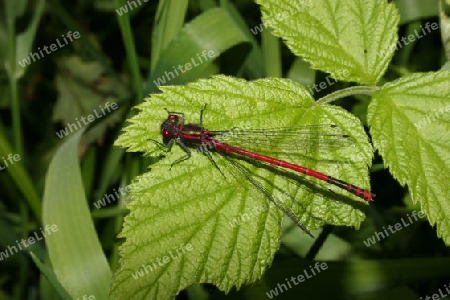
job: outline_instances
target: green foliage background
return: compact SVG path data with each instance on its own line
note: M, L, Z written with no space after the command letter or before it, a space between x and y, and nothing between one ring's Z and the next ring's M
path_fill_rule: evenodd
M161 299L216 299L224 298L265 299L269 291L292 276L297 276L316 261L326 261L329 269L280 295L277 299L305 298L412 299L435 293L450 282L448 248L450 242L449 203L450 91L449 60L449 26L445 1L400 0L388 5L385 1L356 0L278 1L220 0L166 0L144 2L120 17L116 10L127 4L121 0L62 2L53 0L21 1L6 0L0 8L0 57L1 63L0 116L0 166L10 154L20 154L21 160L0 171L0 253L49 224L57 224L58 232L0 261L0 299L75 299L93 295L98 299L114 298ZM273 127L281 118L286 127L299 119L308 124L331 118L359 141L359 152L344 153L360 163L348 169L318 168L368 188L377 194L377 202L356 209L322 195L299 191L280 179L274 182L324 215L312 221L309 210L290 204L294 213L319 237L312 240L287 219L282 223L283 213L273 206L241 228L239 234L223 225L263 202L250 190L223 179L205 157L195 156L168 172L169 164L183 153L177 146L160 161L161 150L147 139L160 139L158 128L168 109L185 112L189 122L197 121L203 104L208 104L204 122L214 130L236 126ZM137 281L129 274L185 241L193 241L193 251ZM108 102L116 102L120 108L60 140L55 133ZM176 86L158 89L156 82L175 67L190 61L205 49L214 51L215 57L166 83ZM80 38L23 68L18 62L69 32L80 32ZM367 248L364 241L421 209L428 216ZM392 47L398 39L419 32L426 23L438 22L440 28L396 49ZM100 210L95 204L107 194L122 195ZM317 91L311 86L331 79L335 83ZM202 183L208 180L229 191L229 195ZM188 200L179 211L173 209L184 196ZM372 161L366 134L376 150ZM132 194L116 193L131 184ZM137 153L127 153L113 142ZM221 73L242 79L211 75ZM245 168L259 170L250 163ZM271 174L260 172L265 179Z

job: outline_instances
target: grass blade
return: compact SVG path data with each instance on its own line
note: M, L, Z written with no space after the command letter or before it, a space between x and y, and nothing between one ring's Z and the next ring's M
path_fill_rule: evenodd
M86 201L77 154L79 140L84 130L80 130L66 141L56 153L47 172L43 206L43 225L57 225L58 230L46 238L49 255L56 275L58 279L74 299L88 295L93 295L98 299L108 299L111 276L111 272L96 233Z

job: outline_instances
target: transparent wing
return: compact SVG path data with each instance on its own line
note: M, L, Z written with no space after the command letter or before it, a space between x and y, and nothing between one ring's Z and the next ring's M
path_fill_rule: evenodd
M338 126L334 124L323 124L321 125L309 125L300 127L288 128L254 129L249 129L243 130L238 128L234 128L226 131L212 131L216 139L225 143L251 151L267 154L281 153L294 154L307 157L312 155L321 157L327 159L327 153L356 144L356 140L347 134Z

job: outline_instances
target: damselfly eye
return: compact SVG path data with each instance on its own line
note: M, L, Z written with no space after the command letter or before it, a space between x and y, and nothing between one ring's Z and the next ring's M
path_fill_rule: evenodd
M163 137L164 138L168 139L173 137L173 135L166 129L162 129L162 133Z

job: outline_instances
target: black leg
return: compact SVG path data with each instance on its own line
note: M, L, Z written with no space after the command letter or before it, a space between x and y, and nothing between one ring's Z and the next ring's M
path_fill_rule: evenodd
M202 126L202 123L203 113L206 108L206 105L208 104L204 104L204 106L201 111L200 116L200 121L199 125Z
M210 153L211 152L205 151L206 152L202 152L207 155L209 159L212 163L219 171L224 178L226 179L226 177L219 167L218 166L212 157Z
M178 112L172 112L170 111L166 108L164 108L167 112L170 116L170 114L174 114L181 115L181 117L177 125L178 125L184 122L184 113Z
M165 149L169 148L167 146L167 144L162 143L152 139L148 139L151 141L161 148Z
M171 143L172 141L172 145L175 140L179 146L183 148L186 152L187 154L177 159L171 163L170 169L176 164L184 160L189 158L191 156L191 152L189 148L179 139L173 139L168 143Z

